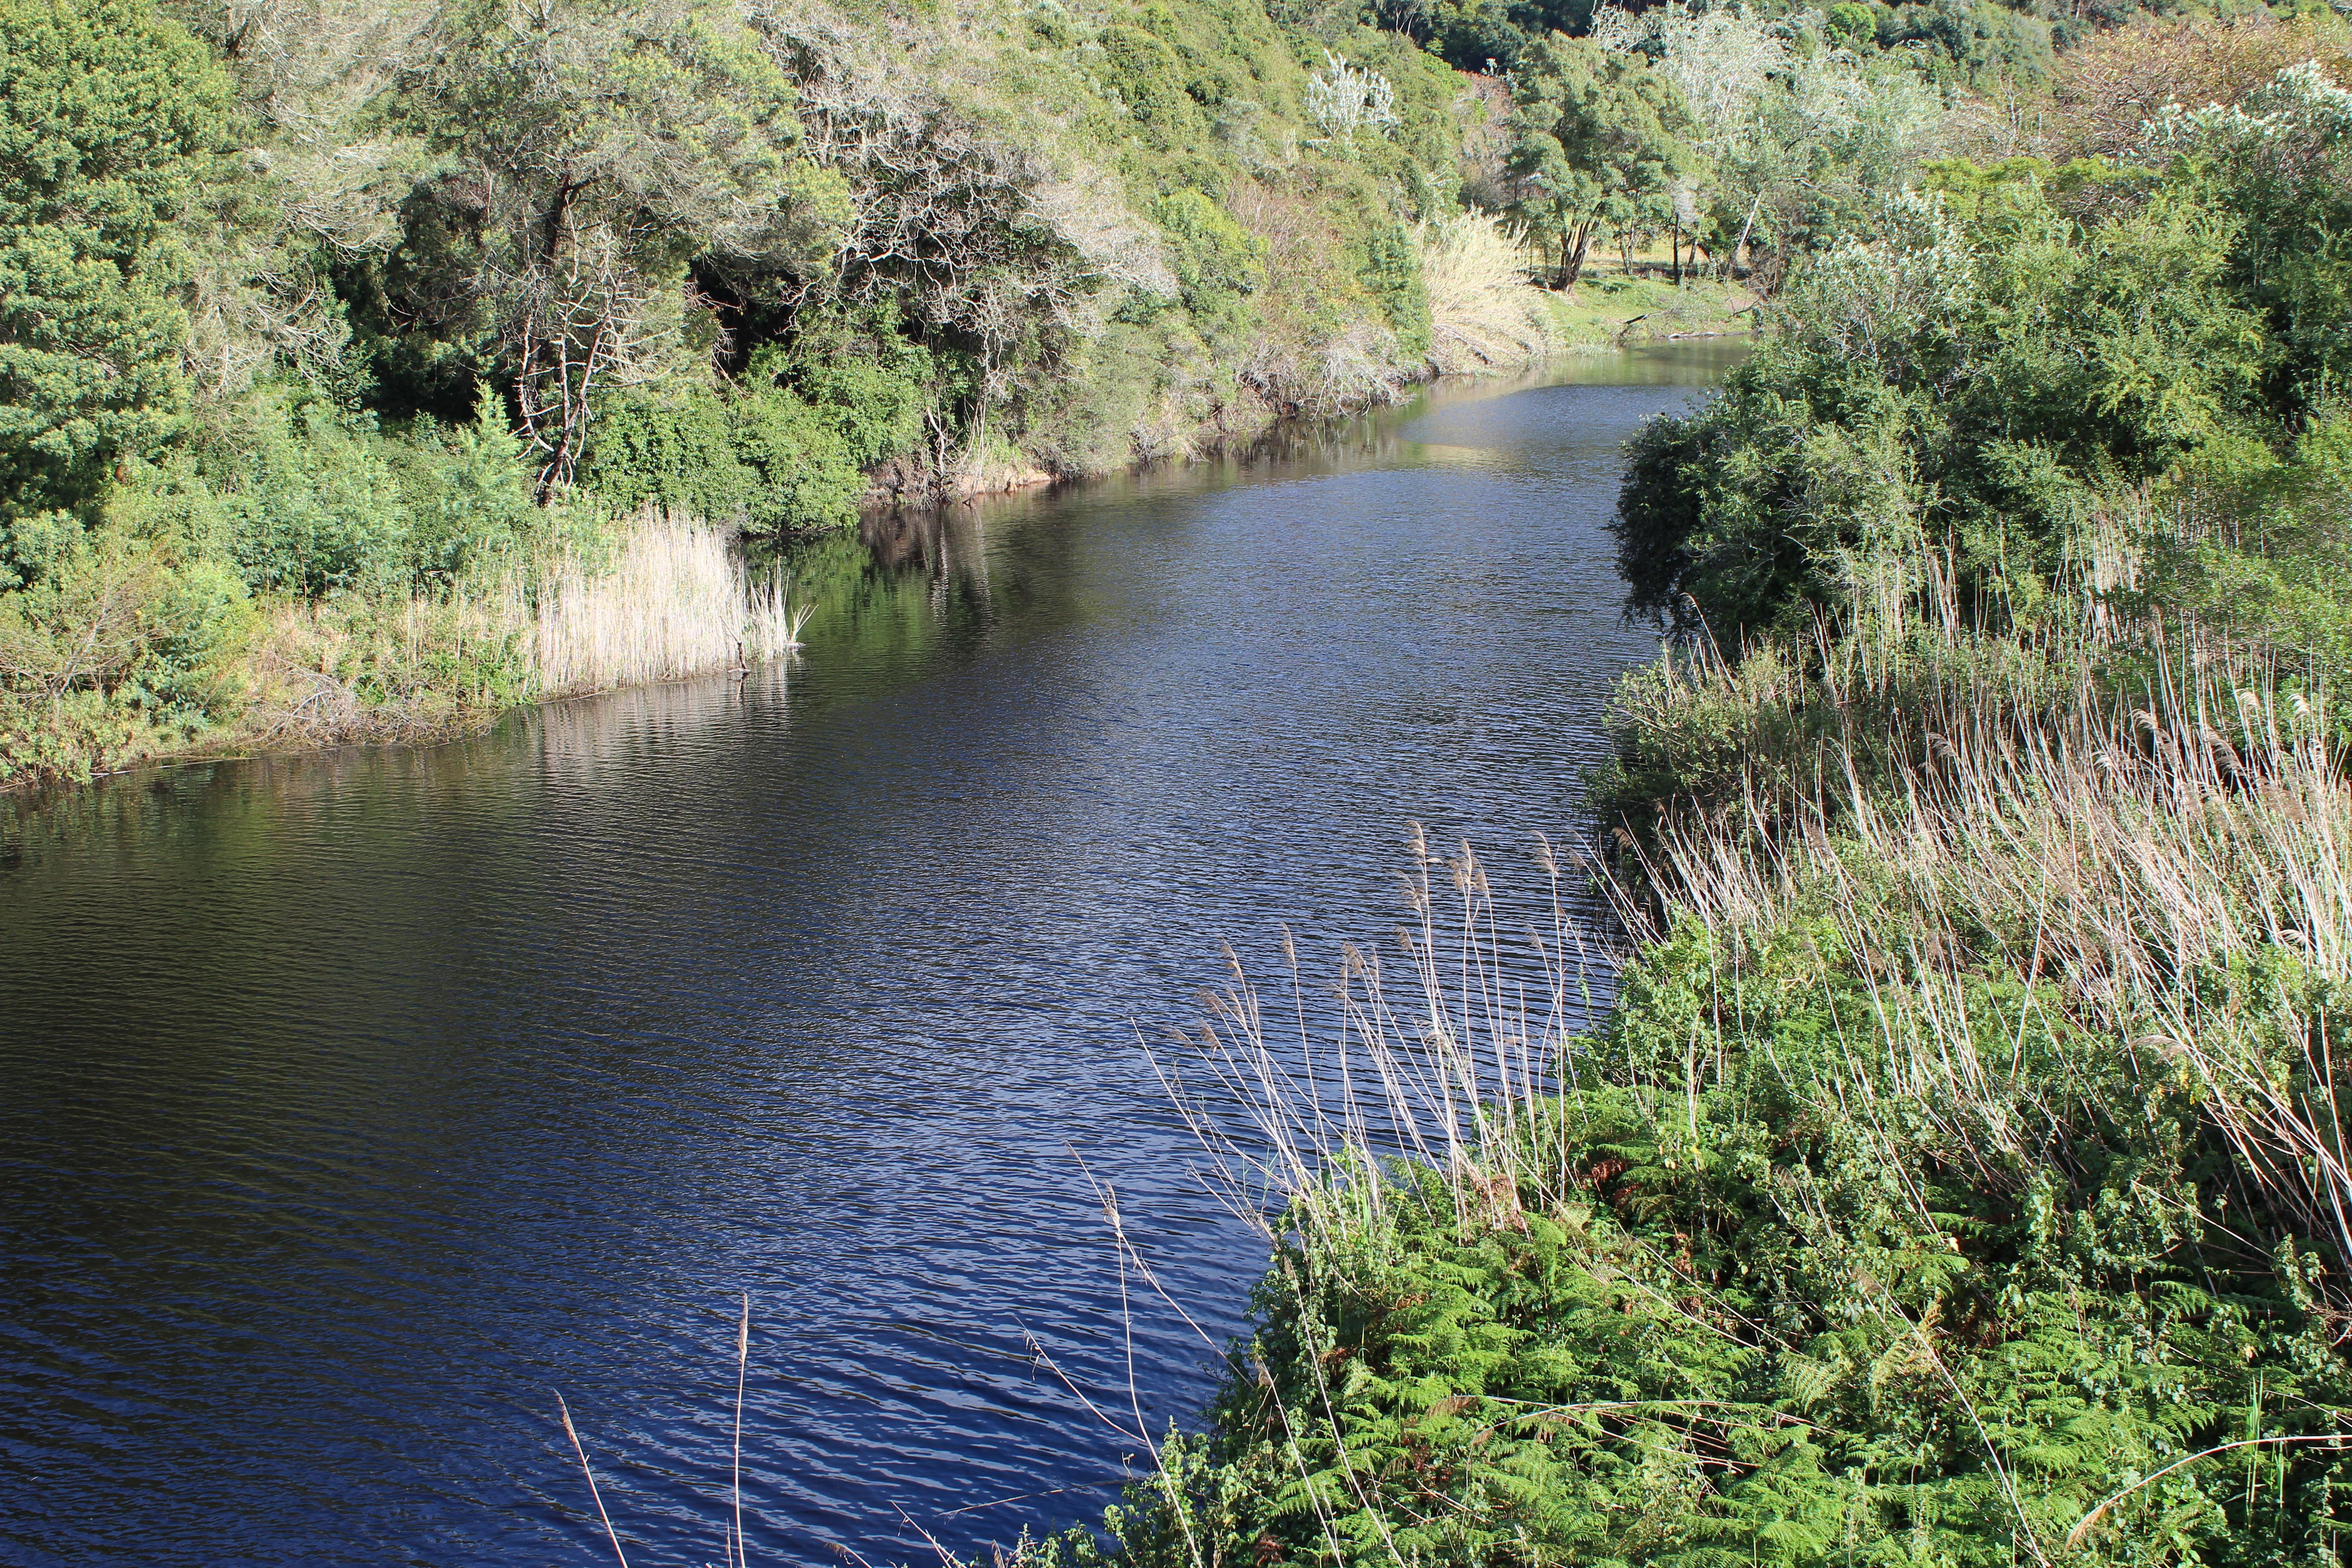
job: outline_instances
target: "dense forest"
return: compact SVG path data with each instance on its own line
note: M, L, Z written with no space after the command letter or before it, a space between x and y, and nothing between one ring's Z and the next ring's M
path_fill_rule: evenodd
M2066 46L2115 17L2041 16L1978 0L1772 13L1729 9L1152 0L1148 4L813 4L269 0L5 0L0 37L0 782L79 777L159 755L444 731L534 697L728 666L791 640L787 589L748 571L737 543L845 527L868 509L1171 458L1389 400L1430 374L1513 366L1630 318L1723 326L1735 300L1864 224L1968 115L2051 90ZM1616 289L1641 256L1664 258L1645 303L1616 303L1588 265L1614 256Z
M1358 1088L1338 1103L1276 1065L1291 1058L1245 985L1213 1010L1194 1042L1197 1093L1256 1107L1253 1139L1200 1121L1243 1212L1269 1187L1286 1199L1268 1273L1204 1437L1173 1437L1125 1509L1038 1549L1055 1562L2338 1564L2352 1494L2352 1171L2343 1115L2352 959L2347 327L2352 321L2352 105L2337 23L2135 21L2062 52L2046 89L1981 94L1945 153L1836 240L1792 258L1749 356L1710 402L1651 425L1633 447L1615 526L1632 609L1673 635L1666 657L1618 691L1615 759L1590 782L1602 835L1587 854L1542 857L1560 887L1597 876L1628 937L1604 1020L1587 1031L1568 917L1522 948L1496 871L1425 847L1402 949L1352 958L1345 981Z

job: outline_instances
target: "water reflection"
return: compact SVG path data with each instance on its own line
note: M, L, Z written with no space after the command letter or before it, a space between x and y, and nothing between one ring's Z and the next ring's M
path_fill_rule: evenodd
M1520 866L1527 832L1569 825L1608 684L1652 647L1620 621L1605 527L1622 437L1714 368L1707 351L1597 362L1561 384L1450 393L1404 415L1235 460L963 508L801 553L790 566L816 607L802 658L752 673L557 704L466 742L172 770L0 816L0 1558L16 1564L593 1561L600 1549L547 1391L566 1390L624 1523L656 1562L717 1559L735 1290L751 1291L757 1319L745 1463L752 1552L778 1561L927 1556L910 1520L961 1552L1096 1511L1129 1453L1032 1353L1037 1345L1082 1388L1125 1393L1131 1326L1139 1405L1153 1430L1196 1409L1210 1380L1205 1351L1162 1303L1127 1303L1076 1148L1150 1237L1171 1289L1217 1334L1232 1331L1260 1257L1189 1175L1189 1148L1132 1042L1182 1020L1224 937L1269 963L1286 921L1318 956L1389 928L1408 818Z

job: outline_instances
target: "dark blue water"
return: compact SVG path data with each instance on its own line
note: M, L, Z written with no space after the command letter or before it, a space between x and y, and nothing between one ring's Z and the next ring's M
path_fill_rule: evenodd
M958 1553L1095 1514L1140 1456L1068 1388L1155 1432L1196 1413L1212 1383L1211 1350L1160 1300L1129 1289L1077 1159L1110 1185L1173 1292L1215 1337L1235 1330L1263 1254L1190 1176L1191 1152L1135 1041L1190 1019L1225 937L1271 965L1280 921L1302 932L1312 965L1393 927L1409 818L1518 867L1529 832L1570 830L1608 686L1654 645L1622 624L1605 529L1623 437L1720 367L1704 350L1586 363L1570 385L1458 394L1258 465L1204 466L975 510L801 563L824 607L789 667L553 707L467 743L169 770L0 819L0 1554L7 1564L480 1564L608 1559L554 1409L567 1395L635 1563L720 1560L739 1291L754 1311L744 1457L747 1529L755 1562L932 1561L924 1531Z

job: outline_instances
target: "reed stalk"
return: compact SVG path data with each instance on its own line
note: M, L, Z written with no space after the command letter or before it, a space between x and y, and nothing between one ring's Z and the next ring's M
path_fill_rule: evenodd
M572 1447L589 1488L604 1530L622 1568L627 1568L627 1560L601 1497L601 1493L569 1412L567 1404L559 1392L557 1398L562 1428Z
M531 663L542 691L553 695L652 683L733 668L747 656L747 634L758 621L743 564L730 537L720 530L656 515L640 519L621 541L608 572L595 573L575 559L556 564L542 580L531 625Z

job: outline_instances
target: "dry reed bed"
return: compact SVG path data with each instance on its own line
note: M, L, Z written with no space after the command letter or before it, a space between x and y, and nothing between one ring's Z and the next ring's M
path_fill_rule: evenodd
M754 585L730 532L707 524L653 513L640 518L619 543L608 569L599 572L571 557L544 572L530 623L532 669L542 693L560 695L662 681L731 668L795 647L805 613L788 605L783 584L774 579Z
M284 606L268 621L256 661L264 683L243 740L319 745L369 739L422 738L459 731L519 701L650 684L736 668L795 650L812 606L793 604L782 575L751 574L730 530L650 511L625 525L606 548L590 552L574 544L433 595L418 595L376 612L322 614L318 605Z
M1516 369L1530 364L1559 345L1543 291L1528 282L1528 259L1522 239L1495 215L1473 213L1424 224L1416 234L1432 316L1432 361L1440 373L1451 374Z

